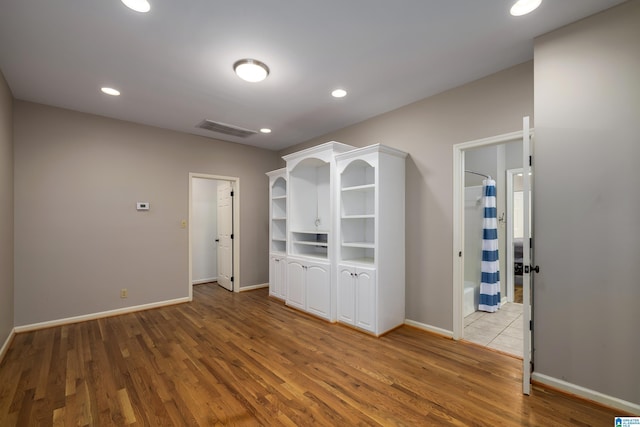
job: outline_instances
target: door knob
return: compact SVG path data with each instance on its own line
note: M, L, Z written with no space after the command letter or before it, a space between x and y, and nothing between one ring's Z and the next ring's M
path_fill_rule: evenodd
M532 271L536 272L534 273L539 273L540 271L540 269L538 265L537 264L534 268L532 265L531 269L532 267Z

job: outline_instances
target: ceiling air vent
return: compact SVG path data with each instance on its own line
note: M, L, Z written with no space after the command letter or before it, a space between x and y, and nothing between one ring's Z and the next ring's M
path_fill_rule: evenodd
M238 127L226 124L205 119L195 127L215 132L236 137L245 138L258 133L255 131Z

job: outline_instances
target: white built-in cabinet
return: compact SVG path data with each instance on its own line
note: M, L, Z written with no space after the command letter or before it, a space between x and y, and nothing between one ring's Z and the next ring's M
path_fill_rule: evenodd
M355 149L354 147L336 142L330 142L285 156L288 188L287 223L288 227L287 276L287 290L286 304L333 322L336 318L336 283L333 278L335 251L335 211L337 206L336 193L336 170L335 155Z
M269 173L270 183L270 295L284 299L287 305L328 320L347 324L378 336L404 323L405 291L405 153L379 144L362 148L358 148L335 142L331 142L285 156L286 168Z
M364 330L378 336L404 323L405 315L405 163L406 153L379 144L353 150L336 156L339 199L337 226L338 250L336 263L338 268L338 321Z
M287 291L286 286L287 283L286 278L287 267L286 263L287 223L287 191L286 170L283 168L278 170L267 173L269 180L269 237L270 241L269 286L269 292L271 296L282 299L286 298Z

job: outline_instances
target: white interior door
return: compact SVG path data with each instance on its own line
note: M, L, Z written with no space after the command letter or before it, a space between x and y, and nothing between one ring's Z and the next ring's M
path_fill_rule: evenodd
M218 284L228 290L233 292L233 187L231 181L221 181L218 186L217 201L217 225L219 245L218 246Z
M523 393L529 396L531 387L532 347L532 333L531 329L532 321L532 294L531 290L533 271L532 272L533 260L533 254L530 243L533 236L531 228L532 199L531 194L531 183L532 171L530 159L531 159L531 146L529 117L523 117L523 219L523 317Z

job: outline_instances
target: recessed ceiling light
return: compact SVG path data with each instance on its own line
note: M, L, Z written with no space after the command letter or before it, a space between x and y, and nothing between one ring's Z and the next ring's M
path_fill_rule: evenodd
M124 5L135 11L143 13L149 12L150 8L150 3L146 0L121 0Z
M120 95L120 91L110 87L102 87L101 90L104 93L108 95L114 96L118 96Z
M516 16L520 16L525 15L533 11L540 6L542 0L517 0L510 10L511 15Z
M243 59L234 63L233 68L236 74L242 79L249 82L258 82L264 80L269 74L269 69L267 65L257 60L253 59Z
M346 96L347 95L347 91L343 89L334 89L336 90L332 91L331 95L336 98L341 98Z
M268 128L261 128L260 131L261 133L268 134L272 132L272 130Z

